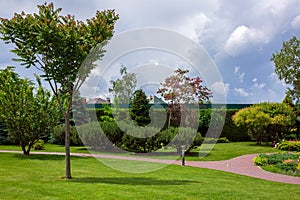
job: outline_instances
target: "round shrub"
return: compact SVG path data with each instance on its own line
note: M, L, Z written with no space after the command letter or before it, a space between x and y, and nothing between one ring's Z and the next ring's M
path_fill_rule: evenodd
M36 150L44 150L45 148L44 140L40 139L35 143L34 142L33 149Z

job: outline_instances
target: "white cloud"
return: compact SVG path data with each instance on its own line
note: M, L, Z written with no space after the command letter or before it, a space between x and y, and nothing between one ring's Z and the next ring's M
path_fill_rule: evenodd
M260 84L256 82L256 83L253 84L253 87L260 89L264 88L266 84L267 83L262 83Z
M300 15L296 16L293 20L291 24L294 29L298 31L300 31Z
M241 83L243 83L244 80L245 72L240 72L240 67L238 67L236 66L234 70L234 74L237 76Z
M241 96L246 97L250 96L251 94L251 93L246 92L244 88L234 88L235 93Z
M206 27L210 20L203 12L192 17L188 17L181 27L178 28L178 31L188 37L197 42L199 42L199 37L201 37L207 29L206 28Z
M232 56L237 56L242 54L246 52L251 49L254 45L266 43L268 42L268 39L263 31L253 28L248 28L248 27L244 25L240 25L231 33L228 39L225 44L224 48L227 53Z
M228 94L230 90L230 85L229 83L217 82L213 84L211 88L211 89L214 95L214 93L216 93L221 95Z
M230 1L214 0L206 1L187 1L171 0L157 1L137 0L117 1L119 0L101 1L91 0L87 2L80 0L75 0L71 4L67 1L53 0L56 8L63 7L62 14L64 15L68 13L75 15L76 19L83 20L94 17L96 10L111 9L115 9L120 17L116 25L116 34L125 31L132 29L144 27L157 27L169 29L179 32L199 43L203 46L218 65L223 76L225 84L217 83L213 86L216 91L222 91L228 93L231 86L231 92L236 95L249 96L259 99L268 99L271 95L274 100L281 98L287 85L282 81L278 80L276 74L269 75L272 66L266 64L270 59L270 55L280 48L282 41L288 39L290 34L300 30L300 0L269 0L259 1L255 0L243 1L232 0ZM27 1L11 0L0 6L0 17L12 17L14 12L19 13L23 10L27 13L37 11L36 5L44 3L46 0ZM3 66L20 64L11 61L11 54L5 55L11 48L0 42L0 62ZM114 69L114 72L106 72L105 78L109 79L113 76L119 75L119 71ZM232 72L225 69L236 65L242 67L235 67L234 78L236 82L232 81ZM154 57L149 61L155 65L162 62ZM30 73L23 68L17 67L21 75ZM239 101L239 96L230 95L231 101ZM270 86L270 90L276 92L276 96L272 96L266 85ZM261 77L266 77L265 83L260 83ZM172 66L177 66L177 61L172 60ZM254 78L247 83L246 76ZM251 63L251 69L247 69L248 63ZM93 71L95 75L99 75L99 71ZM261 71L262 66L267 70ZM252 55L240 56L248 53ZM256 92L257 88L263 89ZM170 60L168 56L165 60ZM238 85L244 83L242 87ZM138 60L135 56L134 60ZM134 66L136 62L132 62ZM248 100L251 98L243 98Z

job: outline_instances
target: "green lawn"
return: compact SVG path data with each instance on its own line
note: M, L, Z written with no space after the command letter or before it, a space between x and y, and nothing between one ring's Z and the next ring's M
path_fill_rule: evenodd
M186 160L201 161L208 161L225 160L229 159L246 154L263 153L280 152L279 150L265 145L258 145L254 142L232 142L230 143L217 143L211 151L204 157L199 157L199 148L194 150L190 153L186 155ZM46 144L44 152L64 152L64 146L60 145ZM71 147L71 152L76 153L91 153L83 147L78 147L74 146L76 147ZM0 145L0 150L16 150L21 151L20 147L16 146L8 145ZM167 159L177 159L179 156L171 156L167 154L162 153L158 156L154 156L154 158ZM120 154L118 153L118 155L131 156L135 155L130 153L126 153ZM96 151L92 153L97 153ZM151 157L150 155L146 157ZM205 152L205 147L204 150Z
M160 170L148 173L126 173L115 170L105 166L93 158L72 157L72 169L74 179L68 180L61 178L64 173L64 156L42 155L32 155L28 157L24 157L19 154L5 153L0 153L0 199L77 199L186 199L290 199L299 199L300 194L299 185L293 185L273 182L212 170L180 166L170 165ZM124 161L124 166L128 164L129 161ZM133 161L140 165L142 162ZM152 165L149 163L142 163L145 165Z
M248 154L264 153L283 152L279 150L270 146L264 145L258 145L254 142L232 142L230 143L217 143L214 147L205 157L199 157L199 148L196 149L192 151L191 155L186 159L190 160L209 161L226 160L229 159ZM203 151L204 153L205 151L205 147ZM200 155L201 156L201 152Z

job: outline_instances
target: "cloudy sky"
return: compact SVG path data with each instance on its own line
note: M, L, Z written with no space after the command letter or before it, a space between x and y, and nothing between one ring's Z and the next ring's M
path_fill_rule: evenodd
M257 103L263 101L281 102L284 97L286 85L279 81L274 71L274 66L270 59L273 53L280 50L283 42L294 36L300 37L300 0L250 0L246 1L234 0L183 0L105 0L91 0L87 1L81 0L63 1L53 0L55 6L63 8L63 14L74 14L76 19L83 20L93 17L96 10L113 9L121 16L116 25L116 34L133 29L147 27L156 27L171 30L182 34L205 48L216 65L223 79L223 83L216 83L212 89L218 91L224 85L227 96L227 103ZM0 5L0 17L11 18L15 12L19 13L23 11L30 13L37 11L36 5L44 3L44 1L10 0ZM18 64L10 60L15 56L8 51L13 47L0 42L0 68L8 66L18 66ZM31 77L32 71L18 68L18 72L25 77Z

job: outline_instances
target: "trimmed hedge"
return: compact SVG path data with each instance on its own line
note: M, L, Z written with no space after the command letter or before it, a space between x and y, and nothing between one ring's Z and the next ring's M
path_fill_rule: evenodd
M238 127L234 124L232 120L232 116L239 110L237 109L227 109L226 112L225 122L221 133L220 137L226 137L228 140L233 142L238 141L251 141L251 137L250 137L246 128L244 127ZM198 131L199 132L203 135L204 137L206 133L210 124L210 116L212 111L209 109L201 109L203 110L199 110L199 119L200 117ZM216 109L216 115L217 113L218 109L217 111Z

